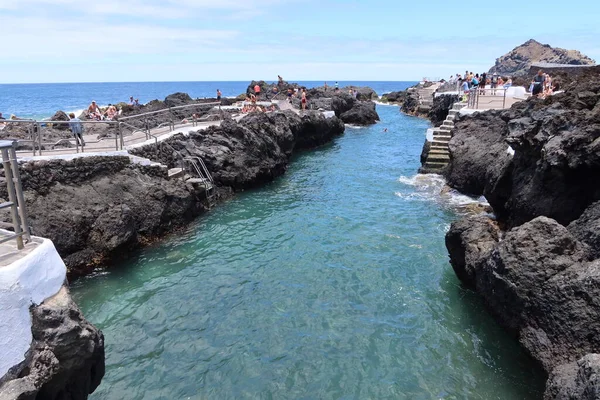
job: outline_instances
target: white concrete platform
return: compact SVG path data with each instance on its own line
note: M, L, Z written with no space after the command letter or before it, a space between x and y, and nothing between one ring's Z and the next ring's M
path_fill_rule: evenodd
M1 251L8 250L7 254L1 258L0 266L0 377L4 376L10 368L22 362L25 358L25 353L29 350L32 340L30 306L39 304L58 293L66 279L66 267L50 240L36 237L32 237L32 243L28 244L23 251L16 252L10 248L11 244L16 250L16 241L10 241L2 245ZM0 237L11 233L4 230L0 230Z

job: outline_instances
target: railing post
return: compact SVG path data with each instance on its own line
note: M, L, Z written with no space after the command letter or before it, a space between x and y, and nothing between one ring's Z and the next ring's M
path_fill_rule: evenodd
M504 91L503 104L503 108L502 106L503 110L505 108L506 98L506 88Z
M28 125L28 130L30 134L33 156L36 156L36 141L34 125L33 123L29 124Z
M123 148L123 139L122 128L122 124L123 123L119 122L118 123L117 129L116 150L122 150Z
M38 136L39 148L39 154L41 157L42 153L42 139L41 124L40 122L36 122L37 132Z
M16 190L16 194L18 202L18 211L20 218L22 226L22 231L27 242L31 240L28 221L25 201L22 189L22 184L20 176L15 147L17 142L13 142L13 146L10 150L10 160L12 168L13 173L13 177Z
M18 204L15 192L15 187L13 179L13 174L11 168L11 163L8 148L4 146L1 150L2 156L2 161L5 173L5 176L7 184L7 189L9 200L13 204L10 208L11 216L16 237L17 243L17 248L20 250L24 248L23 239L21 235L22 232L16 205Z

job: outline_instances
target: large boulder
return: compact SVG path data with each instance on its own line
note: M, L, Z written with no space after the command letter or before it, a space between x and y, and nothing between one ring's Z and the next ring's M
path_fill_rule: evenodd
M586 245L580 242L564 227L553 220L545 217L539 217L505 233L501 239L482 221L471 218L454 224L447 235L446 241L453 267L457 272L458 277L482 295L488 307L502 325L517 336L525 348L548 372L559 365L577 360L586 354L600 351L600 303L594 300L600 296L600 260L590 261L589 251ZM476 235L481 235L482 240L478 241Z
M0 380L0 400L59 399L85 400L96 389L104 375L105 369L104 335L85 319L69 294L67 288L63 286L56 295L37 306L32 306L31 311L33 342L24 362L14 368Z
M59 110L50 118L50 121L69 121L70 119L68 115L64 112ZM56 124L52 124L53 129L64 131L69 129L69 124L65 123L54 123Z
M379 121L379 117L376 111L375 103L371 102L356 102L351 109L345 112L340 115L341 120L348 124L365 125L373 124Z
M164 104L168 107L174 107L186 105L193 103L195 101L186 93L176 92L178 93L171 94L166 97L164 101Z

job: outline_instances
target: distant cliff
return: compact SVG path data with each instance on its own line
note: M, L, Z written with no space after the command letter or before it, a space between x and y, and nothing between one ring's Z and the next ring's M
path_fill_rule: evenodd
M489 71L489 73L496 73L509 76L516 76L527 75L532 63L549 63L575 65L594 65L595 61L576 50L569 50L558 48L554 48L547 44L542 44L532 39L523 44L513 49L513 50L497 59L494 66Z

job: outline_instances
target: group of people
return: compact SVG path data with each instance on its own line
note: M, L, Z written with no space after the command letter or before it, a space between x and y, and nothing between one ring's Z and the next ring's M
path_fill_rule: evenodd
M464 75L458 74L451 76L449 82L452 84L457 84L463 93L467 93L473 90L479 90L481 94L486 94L486 88L489 84L492 96L496 94L496 89L500 88L507 89L512 86L512 79L509 77L505 79L495 72L491 74L484 73L480 74L466 71Z
M307 104L307 97L306 88L293 88L295 89L288 88L287 94L288 102L292 104L292 99L295 98L299 97L301 100L301 104L302 110L306 110Z
M133 96L130 96L129 101L129 105L135 108L137 108L141 106L139 102L139 99L134 99Z
M559 89L558 83L553 81L551 76L540 69L531 82L529 90L534 97L544 98L551 95Z
M111 121L115 119L120 113L114 105L110 104L108 106L103 112L94 100L90 104L87 109L89 119L97 121L107 120Z

